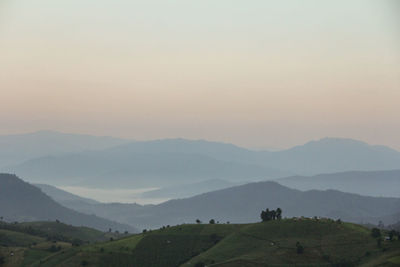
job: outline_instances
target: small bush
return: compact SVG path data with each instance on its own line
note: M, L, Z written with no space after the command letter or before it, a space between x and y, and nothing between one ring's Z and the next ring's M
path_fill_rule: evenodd
M303 254L304 252L304 247L299 243L301 242L297 242L296 245L296 250L297 254Z
M79 246L83 244L83 241L79 239L74 239L72 242L72 246Z
M323 258L325 261L329 261L330 260L330 256L325 254L324 256L323 254Z
M372 237L376 238L381 237L381 233L380 229L376 228L373 228L371 231L371 233Z
M380 248L381 248L382 244L382 239L381 238L377 238L376 242L377 240L377 247Z
M58 247L54 245L52 245L48 250L51 252L56 252L60 250L61 250L61 246L58 246Z

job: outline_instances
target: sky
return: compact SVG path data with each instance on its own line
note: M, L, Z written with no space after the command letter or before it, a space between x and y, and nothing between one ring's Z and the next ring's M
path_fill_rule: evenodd
M178 137L229 142L252 148L285 148L323 137L342 137L362 140L374 144L384 144L400 150L400 0L342 0L332 1L310 0L283 0L279 1L259 0L179 0L113 0L0 0L0 134L20 133L48 129L67 132L106 135L143 140Z

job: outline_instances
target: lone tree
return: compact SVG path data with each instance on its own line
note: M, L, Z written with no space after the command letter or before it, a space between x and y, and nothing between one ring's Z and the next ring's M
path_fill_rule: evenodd
M275 210L270 210L267 208L266 210L261 212L260 216L263 222L269 221L272 220L280 220L282 217L282 210L279 208L278 208Z
M215 224L215 220L213 219L212 219L208 222L211 224Z
M196 219L196 223L199 224L202 222L198 219Z

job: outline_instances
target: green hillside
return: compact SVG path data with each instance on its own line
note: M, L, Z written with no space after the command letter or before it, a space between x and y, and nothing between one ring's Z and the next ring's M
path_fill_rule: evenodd
M380 246L371 234L371 230L359 225L328 220L304 219L285 219L283 220L252 224L211 224L181 225L148 232L123 238L118 240L65 249L45 257L36 262L25 266L133 266L137 267L202 266L327 266L396 266L400 255L400 241L396 239L392 241L382 241Z
M21 236L25 245L21 245L16 237L9 242L14 241L20 246L23 246L31 244L30 240L32 239L37 242L36 238L45 239L51 241L76 242L80 244L108 240L112 237L115 238L120 236L120 234L108 232L104 232L94 229L86 227L78 227L69 225L59 222L54 222L47 221L43 222L33 222L11 223L0 222L0 233L12 232L15 237ZM0 245L2 240L0 239ZM6 242L5 245L9 245Z
M117 239L127 235L121 234L109 232L105 233L97 230L85 227L76 227L58 222L40 222L18 223L10 223L0 222L0 266L35 266L48 257L50 257L57 253L62 253L67 252L86 244L113 239Z
M44 242L45 238L28 234L26 233L17 232L4 229L0 229L0 246L6 246L23 247L28 246L35 243Z
M82 242L87 242L104 241L109 239L109 234L100 231L92 228L86 227L77 227L58 222L25 222L23 223L18 223L23 227L29 227L45 233L49 236L61 239L62 240L70 242L77 239L84 241ZM113 236L113 234L110 235Z

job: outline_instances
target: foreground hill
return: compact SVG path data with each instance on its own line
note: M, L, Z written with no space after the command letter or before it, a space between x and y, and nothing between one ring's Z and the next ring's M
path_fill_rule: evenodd
M95 150L104 149L123 144L127 142L126 140L110 137L102 137L78 134L69 134L52 131L41 131L32 133L9 135L0 135L0 168L21 163L24 161L35 158L52 155L58 155L66 153L79 152L90 150Z
M321 173L341 172L354 170L367 171L400 169L400 152L383 146L372 146L357 140L333 138L325 138L286 150L274 152L264 151L254 151L223 143L174 139L129 143L95 152L79 152L65 155L41 157L29 160L23 163L8 167L5 171L19 174L29 178L31 182L49 183L59 185L75 185L111 187L165 187L183 183L187 184L200 182L211 179L222 179L230 182L263 180L294 175L313 175Z
M85 244L93 243L113 239L117 239L128 235L122 234L110 232L102 232L91 228L83 227L76 227L57 222L40 222L18 223L10 223L0 222L0 266L6 267L29 266L41 259L49 256L60 251L63 253L67 249Z
M347 192L373 196L383 196L400 197L400 170L391 170L389 171L356 171L327 174L320 174L312 177L298 176L276 179L275 181L285 186L301 190L309 190L313 189L322 190L333 189Z
M0 205L1 217L7 221L53 221L58 220L65 223L77 226L86 226L105 231L110 228L122 231L136 231L133 227L115 222L92 215L83 214L69 209L61 205L42 192L40 189L23 181L14 175L6 174L0 174Z
M86 243L102 241L107 241L111 237L116 238L120 236L119 234L112 232L104 232L88 227L78 227L69 225L59 222L41 221L43 222L32 222L12 223L0 222L0 230L4 234L0 236L0 245L5 246L23 246L31 244L27 238L15 239L10 234L6 239L4 235L5 232L9 232L19 233L15 236L22 235L20 236L27 235L43 238L49 241L53 240L74 243L72 242Z
M287 219L280 221L273 221L262 223L235 225L231 224L219 225L180 225L132 236L115 241L67 249L63 251L38 260L37 263L28 266L62 266L104 266L111 267L116 266L155 267L192 266L228 266L232 267L255 266L353 266L357 265L366 266L390 266L400 254L400 241L382 242L378 247L376 239L372 237L369 229L354 224L337 222L330 220L316 220L306 219L300 220ZM300 252L298 246L303 248Z

